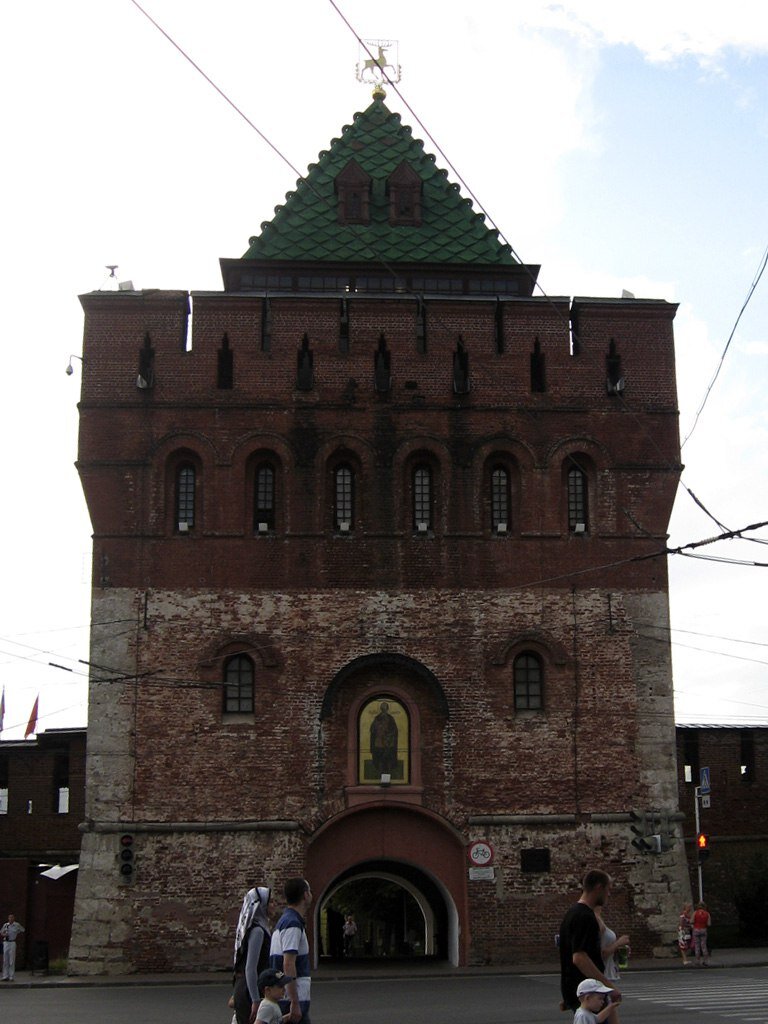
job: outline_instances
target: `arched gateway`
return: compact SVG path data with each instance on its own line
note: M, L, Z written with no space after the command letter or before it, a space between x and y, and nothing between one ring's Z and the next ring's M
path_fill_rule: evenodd
M307 849L306 870L315 894L315 935L319 934L319 914L325 902L343 884L353 879L368 877L391 879L411 893L425 916L428 951L456 965L466 964L469 939L467 920L466 855L461 836L443 820L428 810L382 800L342 812L319 829Z

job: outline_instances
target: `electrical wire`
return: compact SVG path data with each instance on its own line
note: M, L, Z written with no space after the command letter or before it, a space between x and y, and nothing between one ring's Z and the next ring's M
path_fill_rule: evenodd
M559 317L566 322L559 308L549 297L534 276L530 272L527 264L522 259L498 225L445 152L405 97L399 88L397 83L392 80L384 68L380 68L381 72L387 83L395 92L433 146L448 165L460 183L479 209L494 228L515 257L530 276L534 286L540 290L543 296L552 306ZM340 9L334 0L329 0L330 4L371 60L376 61L373 53ZM696 504L723 530L728 528L721 522L707 509L703 503L683 481L681 476L678 482L685 490ZM737 324L765 268L765 261L768 256L768 248L763 259L759 274L753 285L736 322ZM662 454L651 433L643 423L643 428L646 434L652 441L660 454L667 462L667 457ZM565 325L572 331L574 339L578 337L569 320ZM679 464L673 468L670 461L670 467L678 471L682 468ZM754 538L749 538L757 542L768 543ZM624 398L622 393L619 398ZM710 389L714 383L713 379Z
M768 665L768 661L705 648L683 643L666 637L656 637L649 634L638 632L636 635L644 639L665 645L669 644L673 647L679 647L707 654L720 656L730 658L734 660L744 661L757 664Z
M299 171L283 153L267 137L202 69L143 8L136 0L131 0L132 4L144 15L211 86L259 136L296 175L299 180L307 183L307 179L303 177ZM451 168L468 194L499 235L522 266L528 271L527 265L523 262L510 243L496 225L493 219L488 213L483 205L447 156L397 87L396 83L392 82L386 75L389 87L392 87L418 124L443 158ZM684 554L688 557L713 557L711 556L695 556L684 550L688 545L673 549L664 549L651 554L622 560L599 567L590 567L586 569L576 571L525 585L526 586L534 586L584 574L597 569L621 565L633 561L646 558L657 557L669 554ZM357 33L339 9L334 0L329 0L332 6L348 27L360 44L369 54L373 59L373 55ZM689 488L685 487L690 496L721 529L725 530L724 525L711 514ZM758 275L737 319L736 325L751 296L759 281L765 266L765 259ZM539 288L545 298L551 301L536 280L534 278L534 286ZM394 275L394 271L384 261L380 261L385 268ZM716 374L705 397L705 402L717 376ZM765 542L758 538L742 538L748 540ZM711 543L719 539L726 539L722 537L705 542L696 543ZM703 407L704 403L697 414L696 423ZM424 297L412 292L418 299ZM371 249L372 254L376 256L375 250ZM760 563L748 563L746 564L760 565ZM562 313L558 310L558 314L562 317ZM675 471L680 471L678 465ZM570 327L570 321L566 325ZM626 402L622 406L626 408ZM731 337L727 343L730 344ZM765 254L768 256L768 249ZM690 433L686 439L690 437Z
M129 0L152 24L210 85L220 96L249 126L299 178L302 178L301 172L293 164L280 150L257 126L243 111L206 73L191 57L136 0Z
M768 643L750 640L747 640L689 630L679 627L671 627L648 622L636 621L633 624L638 627L652 628L669 632L678 632L694 636L725 641L729 642L762 647L768 647Z
M751 560L727 558L711 555L705 555L687 552L680 552L684 557L723 564L750 567L768 567L768 563L759 562Z
M451 169L458 180L528 275L569 331L572 331L572 325L530 272L529 268L506 237L437 141L396 85L387 74L385 69L380 69L388 85L393 89L432 144ZM271 140L257 126L242 110L212 79L154 18L135 0L129 0L211 86L297 176L297 184L301 182L311 189L314 195L324 203L328 202L327 198L318 193L308 180ZM328 1L355 38L371 59L375 60L372 52L333 0ZM369 239L364 239L368 251L393 278L397 277L395 270L377 251ZM680 478L679 482L699 507L722 529L727 529L704 505ZM406 286L405 291L421 302L425 301L424 293L416 292ZM567 455L574 465L578 465L571 455ZM650 432L644 427L647 435L655 442ZM677 473L681 468L679 463L674 468Z
M723 366L724 361L741 318L747 307L762 277L768 262L768 245L761 258L758 269L729 335L714 375L707 388L703 399L697 412L691 429L681 444L681 451L694 432L707 401Z

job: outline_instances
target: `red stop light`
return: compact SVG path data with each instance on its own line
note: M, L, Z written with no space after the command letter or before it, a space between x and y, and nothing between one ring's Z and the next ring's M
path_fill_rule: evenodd
M708 837L705 833L697 833L697 841L698 863L699 865L703 864L709 856L710 851Z

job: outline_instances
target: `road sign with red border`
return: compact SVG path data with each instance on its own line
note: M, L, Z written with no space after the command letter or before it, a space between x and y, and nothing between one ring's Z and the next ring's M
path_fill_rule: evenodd
M493 863L494 857L494 849L490 844L484 841L474 841L468 845L468 856L471 863L477 867L484 867L489 866Z

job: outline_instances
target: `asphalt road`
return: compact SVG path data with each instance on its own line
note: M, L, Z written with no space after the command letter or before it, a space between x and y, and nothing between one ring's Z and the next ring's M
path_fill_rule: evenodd
M571 1016L558 1012L558 978L552 975L510 975L360 980L320 980L313 989L313 1024L404 1024L410 1020L430 1024L559 1024L570 1024ZM58 988L0 988L0 1021L21 1021L27 1024L139 1024L230 1024L231 1014L226 1005L228 987L214 984L182 986L135 985ZM768 967L705 969L689 968L684 970L629 972L624 979L621 1024L701 1024L702 1018L709 1024L768 1024Z

